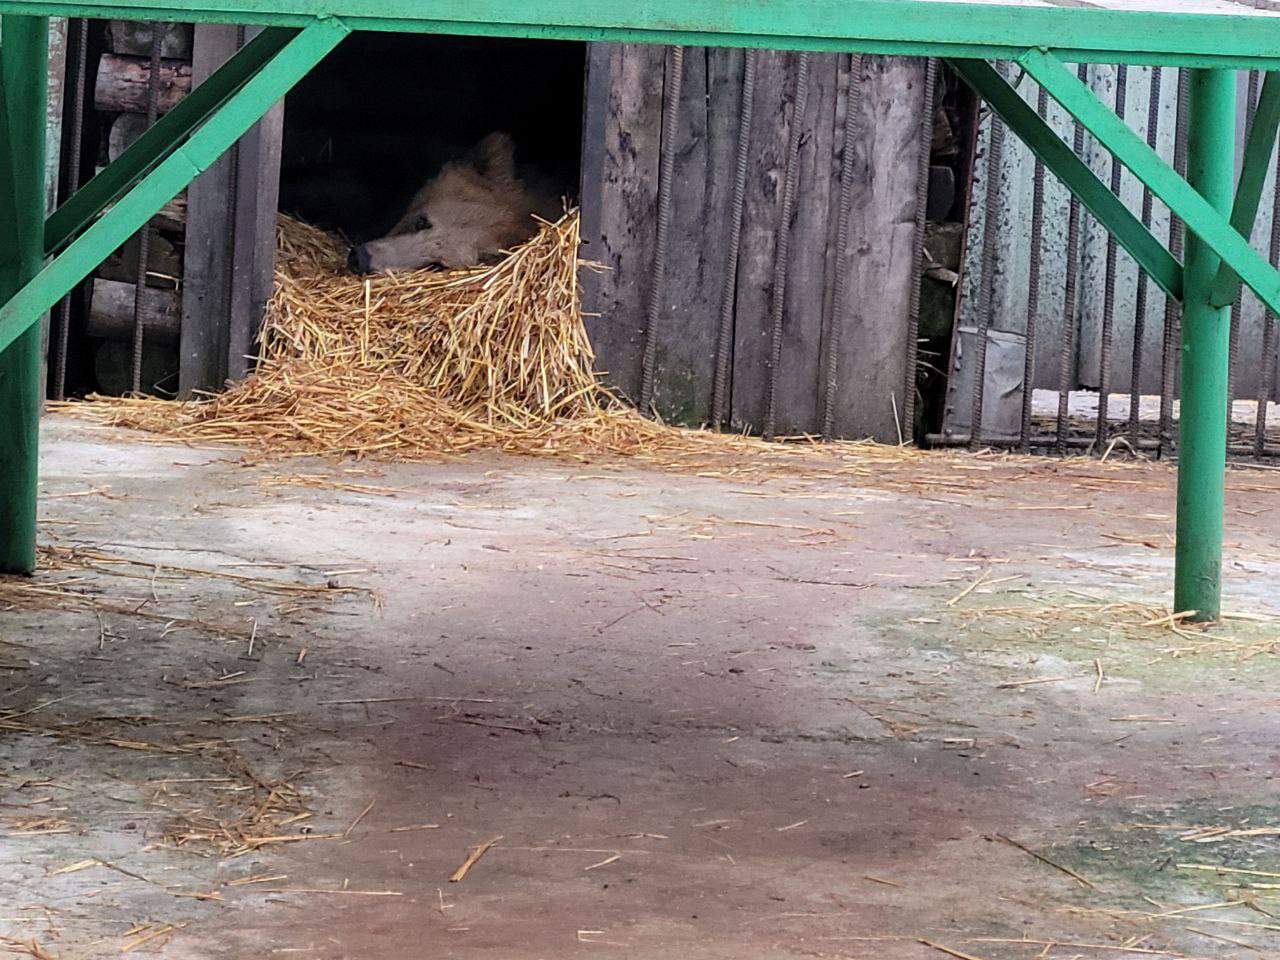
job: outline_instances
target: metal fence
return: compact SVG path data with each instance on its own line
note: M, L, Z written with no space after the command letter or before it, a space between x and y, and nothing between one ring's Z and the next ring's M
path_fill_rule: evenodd
M1180 311L1017 138L1005 136L1002 122L986 113L980 121L969 202L967 235L941 431L929 437L936 444L1101 452L1118 447L1164 456L1176 453ZM1275 320L1247 289L1231 313L1231 452L1236 456L1269 457L1280 455L1280 423ZM1078 76L1181 172L1185 172L1187 73L1176 69L1095 65L1078 67ZM1030 79L1001 64L1004 75L1144 223L1181 258L1184 226ZM1276 263L1280 255L1280 194L1274 160L1252 242ZM1238 157L1254 111L1260 79L1257 71L1239 75Z
M52 314L48 394L60 400L77 388L83 391L88 375L70 378L82 381L74 386L69 382L69 367L85 369L101 364L101 346L96 359L89 356L100 339L119 346L120 388L131 393L155 392L157 385L144 364L148 341L147 318L158 311L149 300L155 293L156 276L151 254L156 237L150 225L132 238L115 270L128 272L128 281L113 281L132 300L129 305L111 303L115 309L106 321L89 305L108 300L105 286L96 290L94 278L56 304ZM69 23L65 76L66 102L63 114L63 137L59 192L64 200L92 175L106 147L103 112L95 107L96 62L102 49L103 23L78 17ZM127 124L135 137L153 125L162 111L161 99L166 91L161 60L170 55L164 48L168 24L152 22L141 27L145 47L134 58L146 73L135 124ZM178 278L162 278L172 283Z

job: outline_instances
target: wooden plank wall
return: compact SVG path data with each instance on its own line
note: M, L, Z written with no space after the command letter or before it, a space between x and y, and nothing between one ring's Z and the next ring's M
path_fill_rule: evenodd
M192 25L111 20L106 25L101 56L97 56L92 27L87 40L87 81L91 99L85 106L79 180L84 183L84 160L99 160L104 146L107 161L115 161L146 129L153 29L158 29L161 58L157 86L157 112L164 115L190 90ZM135 330L135 297L142 232L138 232L94 270L84 314L73 308L69 341L67 382L73 392L90 386L77 373L77 353L92 355L92 388L109 393L132 391L133 342ZM144 328L140 387L145 394L172 395L178 363L175 344L182 277L180 250L186 227L186 199L184 191L151 219L147 228L147 277L139 299Z
M854 166L854 186L847 271L848 311L840 344L840 377L835 402L836 422L866 428L865 432L882 440L898 442L907 356L906 323L911 287L921 281L912 273L914 219L916 215L916 158L919 153L924 61L864 56L862 106ZM843 430L845 435L862 435L863 429ZM909 440L910 426L901 427Z
M588 57L588 89L584 131L583 164L581 193L583 257L600 266L582 270L582 292L586 326L597 357L597 368L606 373L609 383L626 398L635 401L639 395L649 269L653 256L664 63L662 47L593 44Z
M809 57L807 107L799 120L794 116L801 55L765 50L759 56L740 251L731 279L735 284L728 428L758 433L764 428L771 364L775 263L791 124L802 123L781 334L781 359L773 387L778 435L821 431L829 334L833 322L841 325L834 427L837 436L898 439L893 403L901 409L907 362L906 322L912 273L911 227L914 222L924 63L915 59L863 57L859 79L863 88L855 156L851 242L844 263L837 263L835 237L844 122L852 60L847 54ZM652 287L662 102L669 60L662 48L594 44L588 63L582 194L584 255L608 268L583 274L584 304L600 370L623 395L635 401L639 394L646 311ZM685 51L676 147L665 292L658 316L654 407L663 418L694 426L709 422L721 297L729 268L726 254L745 55L737 50L690 48ZM831 317L835 271L845 270L849 281L844 317Z
M187 399L199 392L220 390L227 380L245 377L256 330L272 288L281 145L283 129L283 104L278 103L189 187L180 342L179 398ZM192 72L194 83L202 82L253 34L230 25L202 24L195 27Z
M226 376L227 329L230 306L230 275L234 235L234 211L231 198L238 144L222 155L191 184L187 191L187 233L184 254L184 275L180 337L179 399L189 399L199 391L220 390ZM193 50L192 72L195 84L207 79L238 47L237 27L224 25L198 25Z

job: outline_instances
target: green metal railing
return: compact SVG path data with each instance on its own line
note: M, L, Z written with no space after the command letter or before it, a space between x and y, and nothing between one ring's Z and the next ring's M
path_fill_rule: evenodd
M1233 198L1234 69L1280 70L1280 17L1242 11L1240 16L1082 6L1049 7L922 0L803 0L765 5L754 0L650 0L642 5L583 0L175 0L167 2L0 0L0 222L13 228L0 230L0 572L29 572L35 565L36 451L42 314L206 168L353 29L897 54L944 57L1168 294L1183 303L1182 404L1175 606L1205 620L1219 617L1230 304L1244 283L1280 315L1280 273L1247 243L1280 121L1280 78L1268 73ZM48 16L261 24L269 27L43 222L45 42ZM1193 68L1188 178L1182 178L1063 65L1062 61L1176 65ZM1187 245L1181 263L985 61L1014 60L1188 226Z

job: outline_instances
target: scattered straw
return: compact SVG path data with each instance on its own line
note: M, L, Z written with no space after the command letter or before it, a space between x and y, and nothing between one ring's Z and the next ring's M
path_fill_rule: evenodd
M1123 600L1104 600L1079 591L1028 594L1016 605L986 606L971 604L950 611L967 628L979 627L987 620L1011 622L1027 640L1037 642L1056 641L1079 642L1084 627L1105 637L1152 645L1153 652L1173 658L1198 655L1222 655L1242 662L1260 656L1280 654L1280 635L1274 628L1280 618L1269 614L1224 614L1219 624L1189 624L1189 614L1170 611L1146 602ZM1093 659L1095 692L1106 679L1100 659Z
M480 844L471 849L467 857L459 867L449 877L450 882L461 882L473 867L487 851L497 844L502 839L501 835Z
M308 812L301 789L288 778L266 779L254 772L242 758L217 752L210 758L220 761L226 771L235 777L235 790L218 790L214 796L194 805L189 801L180 805L161 791L153 800L153 804L169 809L174 821L164 832L163 844L226 859L238 857L269 847L303 842L345 839L343 833L284 833L287 826L305 818Z
M125 934L127 939L120 949L120 953L127 953L143 945L163 937L167 937L179 929L178 925L154 922L137 925Z
M429 462L478 449L581 459L620 454L656 465L726 475L768 476L821 468L824 475L868 474L871 464L901 463L922 456L914 449L865 443L771 444L743 437L668 427L640 416L599 385L579 305L578 215L571 212L494 266L451 272L417 271L362 279L345 274L340 242L316 229L283 217L279 222L277 285L262 328L256 373L220 396L183 404L149 398L90 398L95 402L54 405L77 415L198 444L254 444L270 455L333 455Z
M163 635L179 628L191 628L226 639L253 641L258 638L258 622L255 617L236 623L214 623L181 614L167 605L184 608L190 604L191 581L217 580L254 595L273 597L277 614L290 614L303 607L358 596L369 597L378 608L382 599L370 589L339 584L331 573L316 582L239 574L219 569L177 565L162 560L121 555L88 545L41 544L38 549L40 575L35 578L0 577L0 608L83 610L98 615L100 649L112 636L102 615L156 623ZM131 584L124 593L119 592L121 584ZM8 668L23 668L20 663Z
M1197 870L1225 874L1232 874L1271 878L1280 878L1280 873L1276 872L1241 868L1235 868L1219 865L1184 863L1177 863L1176 868L1182 870Z
M936 951L946 954L959 960L983 960L972 954L966 953L925 938L918 938L919 943Z
M1082 886L1093 889L1093 883L1075 871L1052 860L1019 842L1003 834L995 834L997 839L1026 853L1038 861L1068 876Z
M7 953L29 956L35 960L59 960L58 956L48 951L33 939L29 940L20 940L0 935L0 949Z
M36 836L54 834L64 834L72 832L70 822L58 817L44 816L15 816L0 818L7 828L3 835L7 837L13 837Z

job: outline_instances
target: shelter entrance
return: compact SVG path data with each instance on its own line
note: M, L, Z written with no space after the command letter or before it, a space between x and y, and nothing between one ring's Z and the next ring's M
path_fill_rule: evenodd
M286 97L279 205L284 212L358 242L381 235L396 221L411 195L447 161L461 155L490 132L503 131L515 140L518 160L551 179L566 198L578 194L585 45L580 43L369 32L355 33L304 78Z

